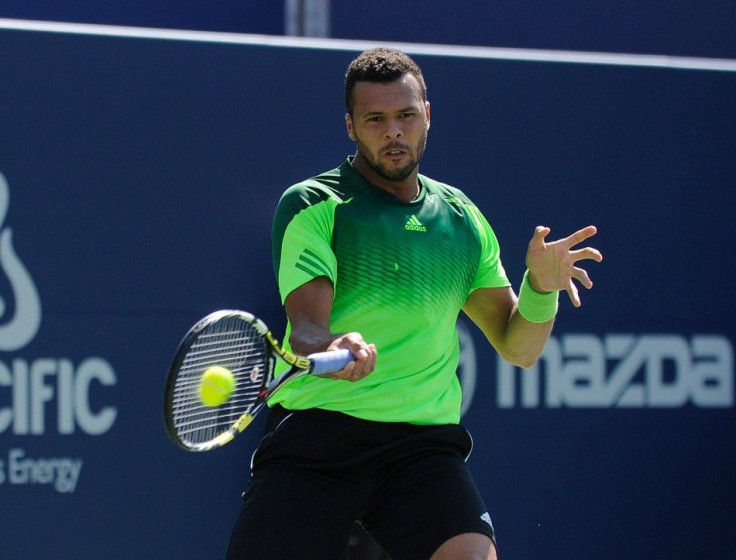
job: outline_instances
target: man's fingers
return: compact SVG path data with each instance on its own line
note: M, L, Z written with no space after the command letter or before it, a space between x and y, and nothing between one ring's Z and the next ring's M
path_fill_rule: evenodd
M578 230L568 237L547 243L545 239L551 230L545 226L537 226L533 237L530 243L526 261L530 272L530 278L536 278L536 285L533 280L532 286L541 291L566 291L571 301L575 307L579 307L581 303L576 282L580 282L586 289L592 288L593 284L586 271L575 266L578 261L589 260L600 262L604 259L601 252L592 247L585 247L573 250L573 247L595 235L597 231L596 226L590 225Z
M602 254L597 249L590 247L586 247L581 249L570 251L571 260L574 262L582 260L593 260L597 262L602 262L603 258Z
M566 290L572 303L576 307L580 307L581 303L578 290L576 286L571 279Z
M573 274L574 278L580 282L586 289L592 289L593 283L588 274L586 270L574 266L573 270Z
M566 246L570 248L593 236L598 232L596 226L590 225L577 231L568 237L563 240Z
M364 347L358 349L353 352L356 359L348 364L344 370L342 378L352 381L357 381L374 371L376 363L377 354L374 344L369 344Z
M359 369L354 376L354 380L361 379L375 370L377 354L374 344L368 344L363 353L364 354L356 365L356 369Z
M539 245L544 246L546 236L550 233L551 229L545 226L536 226L533 236L530 242L530 245Z

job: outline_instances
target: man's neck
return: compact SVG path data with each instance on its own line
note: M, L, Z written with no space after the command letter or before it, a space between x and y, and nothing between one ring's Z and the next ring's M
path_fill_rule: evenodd
M414 169L407 178L400 181L392 181L385 178L375 172L358 153L351 161L351 166L373 185L391 194L403 202L411 202L418 198L421 191L421 187L418 181L418 169Z

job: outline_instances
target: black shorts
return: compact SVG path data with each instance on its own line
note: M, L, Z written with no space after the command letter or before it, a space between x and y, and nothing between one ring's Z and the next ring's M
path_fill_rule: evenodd
M427 560L442 543L456 535L471 532L484 534L495 540L490 518L465 463L473 443L467 431L459 425L422 426L400 423L380 423L361 420L340 413L318 410L290 411L278 406L270 412L262 442L254 454L250 484L243 496L245 505L233 531L228 554L228 560L344 560L351 529L356 519L394 560Z

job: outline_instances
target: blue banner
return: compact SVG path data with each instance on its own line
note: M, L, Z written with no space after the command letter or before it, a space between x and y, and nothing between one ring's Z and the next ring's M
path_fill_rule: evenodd
M162 417L163 388L170 358L179 340L196 319L217 308L244 308L262 317L278 333L285 326L270 261L270 223L277 200L287 185L336 166L354 149L344 129L341 79L354 52L319 48L0 30L0 332L0 557L16 560L98 558L222 558L263 420L226 447L208 454L186 454L166 439ZM605 262L587 266L596 285L577 310L563 297L554 335L538 364L523 372L501 361L466 318L460 317L464 419L476 442L470 463L493 517L504 558L727 558L736 547L734 369L735 260L730 249L736 169L736 72L473 58L426 53L416 55L428 82L433 121L422 172L463 189L485 213L500 239L504 264L517 285L522 276L526 246L537 224L549 225L557 237L593 222Z

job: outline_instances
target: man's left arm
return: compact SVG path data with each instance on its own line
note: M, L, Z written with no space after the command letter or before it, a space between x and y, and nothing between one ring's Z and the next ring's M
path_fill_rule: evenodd
M545 240L550 231L548 227L538 226L530 242L526 256L527 272L524 277L518 297L511 288L480 288L471 293L463 308L468 317L478 326L499 354L510 363L522 367L531 367L540 356L551 333L557 308L557 294L564 289L575 307L581 304L575 279L589 290L593 285L586 271L577 265L580 260L602 261L602 254L595 248L572 249L578 244L596 234L596 229L593 225L582 229L565 238L550 243Z

